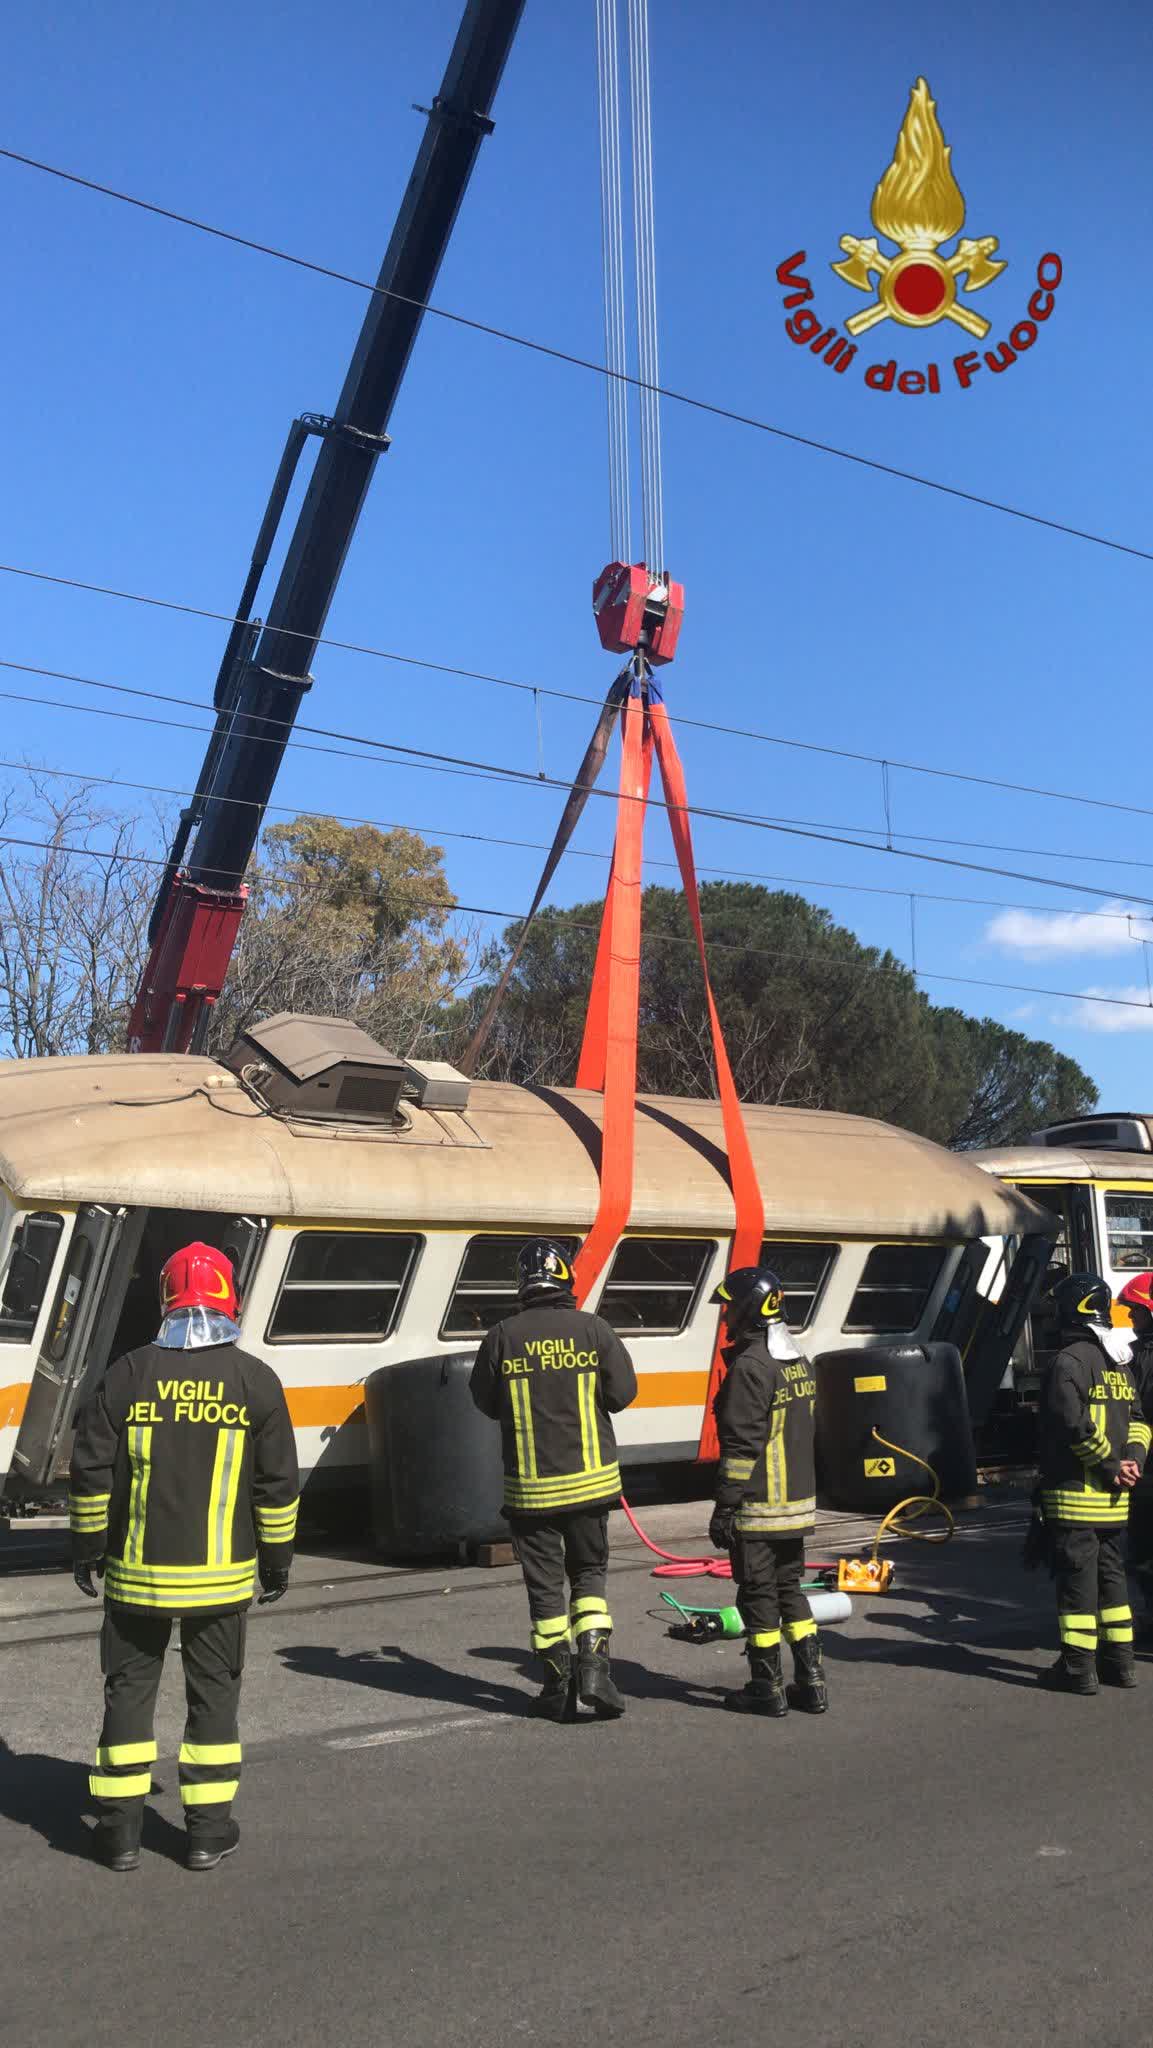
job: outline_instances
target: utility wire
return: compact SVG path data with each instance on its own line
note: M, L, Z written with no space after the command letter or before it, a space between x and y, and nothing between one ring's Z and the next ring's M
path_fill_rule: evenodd
M335 268L204 221L16 151L0 147L1 158L203 234L371 294L390 297L431 316L603 377L620 374L622 382L705 414L841 459L877 473L1144 561L1153 561L1152 551L892 465L786 429L730 407L662 385L647 387L642 378L612 371L597 361L451 310L401 294Z
M819 823L691 804L682 807L686 816L747 827L922 863L962 870L1102 898L1101 887L1071 878L1057 878L886 843L875 843L855 835L874 828L832 828ZM364 761L385 760L390 767L409 766L432 772L538 789L548 787L568 794L573 786L570 781L537 771L419 748L332 729L308 728L354 745L325 745L289 738L285 744L293 750ZM160 728L210 733L212 727L174 719L0 690L0 700L15 701ZM627 796L619 801L647 802L655 812L676 808L655 797ZM917 842L981 847L982 842L937 840L926 842L925 835L902 835ZM618 802L615 791L594 785L588 793L601 800ZM1126 890L1127 901L1152 908L1153 900ZM1102 861L1109 857L1054 852L1051 856ZM252 744L282 744L276 737L250 734ZM128 692L128 686L96 683L90 686ZM1123 865L1149 867L1152 863L1126 860Z
M1034 785L818 743L670 712L670 722L692 729L874 767L966 783L1011 793L1151 818L1153 807ZM600 707L604 698L523 681L322 635L314 644L440 674L453 676L539 697ZM227 624L249 623L218 611L0 561L1 573ZM33 665L0 662L0 666L23 667L29 672L61 676L62 680L85 680ZM165 699L161 693L154 693L160 701L194 703L192 699ZM309 637L283 627L283 637ZM323 730L295 722L295 730ZM1029 852L1029 848L1006 848L1001 850ZM977 845L982 842L956 842Z
M773 883L814 890L836 890L880 896L907 902L1030 912L1053 918L1068 916L1133 925L1132 910L1094 910L917 890L823 877L800 877L786 874L697 865L697 874L728 882ZM548 843L395 819L390 820L274 802L263 805L257 800L223 795L218 801L234 807L275 812L295 820L332 821L350 828L366 827L383 832L399 830L416 834L430 841L446 840L518 851L549 852ZM186 787L163 785L78 770L50 767L21 760L0 758L0 770L73 781L85 786L189 800L193 793ZM611 851L569 846L566 854L604 864L611 862ZM678 863L646 857L645 867L680 874Z
M965 977L912 968L894 958L870 962L840 961L822 955L822 965L830 970L870 974L888 972L916 979L1010 991L1147 1011L1151 1005L1131 999L974 977ZM164 858L121 850L106 850L4 833L0 835L0 845L162 869L168 864ZM405 901L413 907L433 908L454 915L467 915L515 924L523 921L523 912L457 902L447 905L441 897L416 898L406 893ZM714 940L709 950L794 964L812 961L820 949L814 947L796 954ZM560 910L548 911L553 925L594 935L600 932L597 924L575 919ZM642 932L642 941L696 947L696 940L691 934Z

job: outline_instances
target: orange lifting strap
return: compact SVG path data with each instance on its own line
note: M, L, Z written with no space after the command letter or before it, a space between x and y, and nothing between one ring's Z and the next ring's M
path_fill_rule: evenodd
M604 1090L599 1202L595 1222L575 1262L578 1301L583 1304L627 1224L632 1206L635 1133L643 826L655 750L685 894L695 932L705 986L735 1214L731 1266L759 1264L764 1231L763 1201L708 971L683 768L665 707L651 681L642 701L639 692L630 695L622 714L622 755L617 830L576 1086ZM719 1453L712 1405L724 1372L718 1328L697 1455L700 1461L714 1460Z

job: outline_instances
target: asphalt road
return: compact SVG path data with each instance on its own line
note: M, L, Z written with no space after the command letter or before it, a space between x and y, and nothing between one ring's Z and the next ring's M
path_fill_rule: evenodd
M208 2039L281 2048L335 2038L394 2048L506 2048L520 2042L707 2048L779 2038L793 2048L1100 2047L1149 2039L1148 1900L1152 1812L1145 1770L1153 1689L1075 1701L1038 1690L1035 1675L1051 1658L1050 1586L1018 1569L1020 1529L1003 1509L990 1509L946 1548L900 1550L900 1592L858 1607L851 1624L824 1632L834 1708L823 1720L752 1721L718 1711L722 1690L745 1675L735 1647L676 1645L650 1615L658 1591L634 1547L623 1548L612 1589L627 1717L558 1729L524 1718L529 1681L522 1593L512 1572L364 1578L349 1564L327 1608L319 1584L255 1618L249 1634L240 1855L208 1876L183 1871L176 1772L178 1666L162 1697L159 1764L139 1873L116 1877L91 1863L82 1809L99 1689L92 1633L51 1639L71 1606L64 1583L43 1580L0 1642L0 1909L5 2041L183 2046ZM699 1507L653 1516L663 1536L699 1534ZM46 1640L26 1639L38 1612Z

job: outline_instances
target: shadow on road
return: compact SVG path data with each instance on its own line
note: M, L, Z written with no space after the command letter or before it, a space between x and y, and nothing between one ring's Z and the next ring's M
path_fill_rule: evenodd
M88 1787L88 1768L84 1764L38 1753L18 1753L0 1736L0 1818L40 1834L52 1850L90 1861L92 1853L92 1810ZM141 1843L145 1850L184 1864L185 1830L146 1805Z
M534 1696L537 1670L532 1654L520 1648L485 1647L469 1652L473 1658L497 1664L527 1680L525 1685L512 1686L494 1678L459 1673L396 1645L383 1645L379 1650L344 1653L324 1645L285 1646L279 1653L287 1669L304 1676L358 1683L394 1696L468 1707L487 1713L525 1714ZM629 1698L673 1700L705 1708L719 1706L724 1690L681 1681L631 1661L613 1659L613 1674L622 1692ZM731 1682L738 1685L742 1678L735 1674Z

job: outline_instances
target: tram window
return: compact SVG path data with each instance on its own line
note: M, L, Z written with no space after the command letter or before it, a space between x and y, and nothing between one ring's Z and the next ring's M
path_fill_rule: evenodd
M422 1240L409 1234L307 1231L297 1235L267 1332L268 1341L285 1343L380 1342L393 1331Z
M1122 1193L1105 1195L1105 1203L1109 1264L1116 1271L1143 1271L1153 1268L1153 1197Z
M792 1330L805 1329L811 1322L837 1256L838 1247L830 1243L764 1240L760 1260L776 1273L783 1283L785 1319Z
M843 1327L846 1332L904 1333L913 1331L920 1321L946 1255L942 1245L909 1244L875 1246L870 1252Z
M466 1338L478 1342L496 1322L516 1312L519 1305L517 1294L517 1257L528 1238L524 1235L483 1234L469 1240L440 1332L442 1338ZM549 1238L572 1259L580 1241L574 1237L553 1237Z
M28 1343L33 1336L51 1274L63 1226L63 1218L56 1213L45 1212L28 1215L14 1239L0 1307L0 1343Z
M617 1331L674 1336L684 1329L693 1311L702 1279L716 1249L715 1240L628 1238L619 1245L596 1312Z

